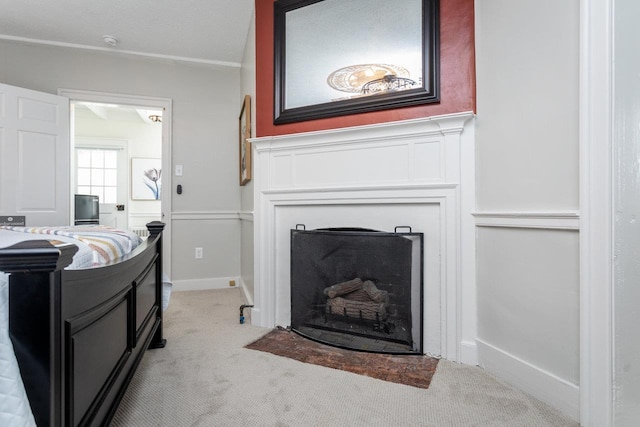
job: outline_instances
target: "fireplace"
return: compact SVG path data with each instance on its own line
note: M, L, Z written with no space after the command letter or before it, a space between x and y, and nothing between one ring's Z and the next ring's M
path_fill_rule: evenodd
M252 324L268 328L291 325L291 231L299 223L305 223L307 230L352 225L374 230L392 231L397 224L408 224L424 235L422 352L459 362L477 364L475 339L477 335L475 276L475 241L476 223L472 213L475 206L475 154L473 113L467 112L395 122L311 132L253 138L254 213L245 223L253 225L254 253L254 280L247 283L247 299L255 307L251 309Z
M409 227L397 227L393 233L357 228L333 228L309 230L299 226L291 231L291 327L295 332L317 341L336 346L355 350L394 354L422 354L423 294L423 233L413 233Z

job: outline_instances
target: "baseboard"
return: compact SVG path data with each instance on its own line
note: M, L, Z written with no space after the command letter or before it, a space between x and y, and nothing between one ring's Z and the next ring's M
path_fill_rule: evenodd
M490 373L510 383L519 389L550 405L574 420L578 421L580 412L580 391L578 386L560 378L515 356L497 348L481 340L477 340L478 360L480 366Z
M462 341L460 351L460 362L467 365L476 366L478 365L478 350L477 346L475 342L466 341Z
M242 289L244 298L247 303L247 305L253 305L253 295L250 295L250 294L247 289L246 285L241 276L239 279L240 288Z
M187 280L172 280L174 292L186 291L201 290L222 289L235 288L229 285L229 281L234 280L236 283L235 289L238 287L239 279L238 277L222 277L218 278L195 279Z

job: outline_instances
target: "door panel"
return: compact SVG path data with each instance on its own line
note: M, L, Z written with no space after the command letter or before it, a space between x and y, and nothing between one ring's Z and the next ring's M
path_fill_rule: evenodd
M8 85L0 84L0 150L2 154L0 162L0 215L25 215L27 226L46 225L69 225L70 214L69 185L70 181L69 102L67 98Z

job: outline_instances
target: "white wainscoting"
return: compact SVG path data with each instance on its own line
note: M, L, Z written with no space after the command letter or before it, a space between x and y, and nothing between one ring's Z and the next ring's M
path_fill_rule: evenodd
M522 390L558 409L575 420L579 420L580 406L580 391L579 387L512 354L508 353L481 340L477 340L479 357L482 361L482 367L489 372L493 373Z
M580 219L578 211L538 211L534 212L520 211L495 211L493 212L474 212L473 215L476 219L476 226L489 227L526 228L569 230L579 230L580 223Z
M477 339L477 353L480 366L489 372L503 379L539 399L549 404L575 420L579 420L580 412L580 387L538 366L537 361L525 360L481 339ZM560 232L567 231L579 232L580 228L580 211L570 210L565 211L486 211L473 213L477 227L524 229L547 230Z
M413 231L425 233L424 272L424 351L470 364L476 362L475 241L473 210L475 193L474 128L473 113L459 113L450 115L341 129L252 139L254 151L254 305L252 323L266 327L290 325L290 230L303 223L307 229L348 226L393 231L395 226L411 226Z
M178 279L172 278L173 288L174 291L187 291L217 289L226 289L231 288L230 281L235 281L235 287L241 287L239 273L239 269L228 269L225 276L208 277L208 271L204 271L204 277L195 279ZM193 228L197 230L201 227L199 224L223 222L231 223L240 222L241 216L238 211L187 211L183 212L172 212L172 223L177 226L180 223L187 225L193 224ZM239 251L237 254L228 250L229 245L229 241L220 241L212 236L207 241L210 247L205 247L205 262L210 264L215 257L224 257L222 263L227 264L240 256ZM189 254L184 262L188 262L193 263L192 255L193 251L193 243L189 242L184 242L180 250L184 251ZM179 256L174 256L176 262L179 262ZM201 262L204 260L195 260L195 262ZM238 234L237 239L241 238Z

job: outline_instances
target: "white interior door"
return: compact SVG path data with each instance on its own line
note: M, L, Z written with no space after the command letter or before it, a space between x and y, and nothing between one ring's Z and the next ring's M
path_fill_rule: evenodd
M70 204L69 193L70 181L69 98L7 85L0 84L0 174L0 215L25 216L27 226L48 225L68 225Z
M100 224L116 228L128 229L128 206L129 194L128 177L129 173L128 164L128 141L117 139L87 138L76 138L75 157L76 172L75 177L75 193L80 194L87 194L98 195L100 202L99 212L100 216Z

